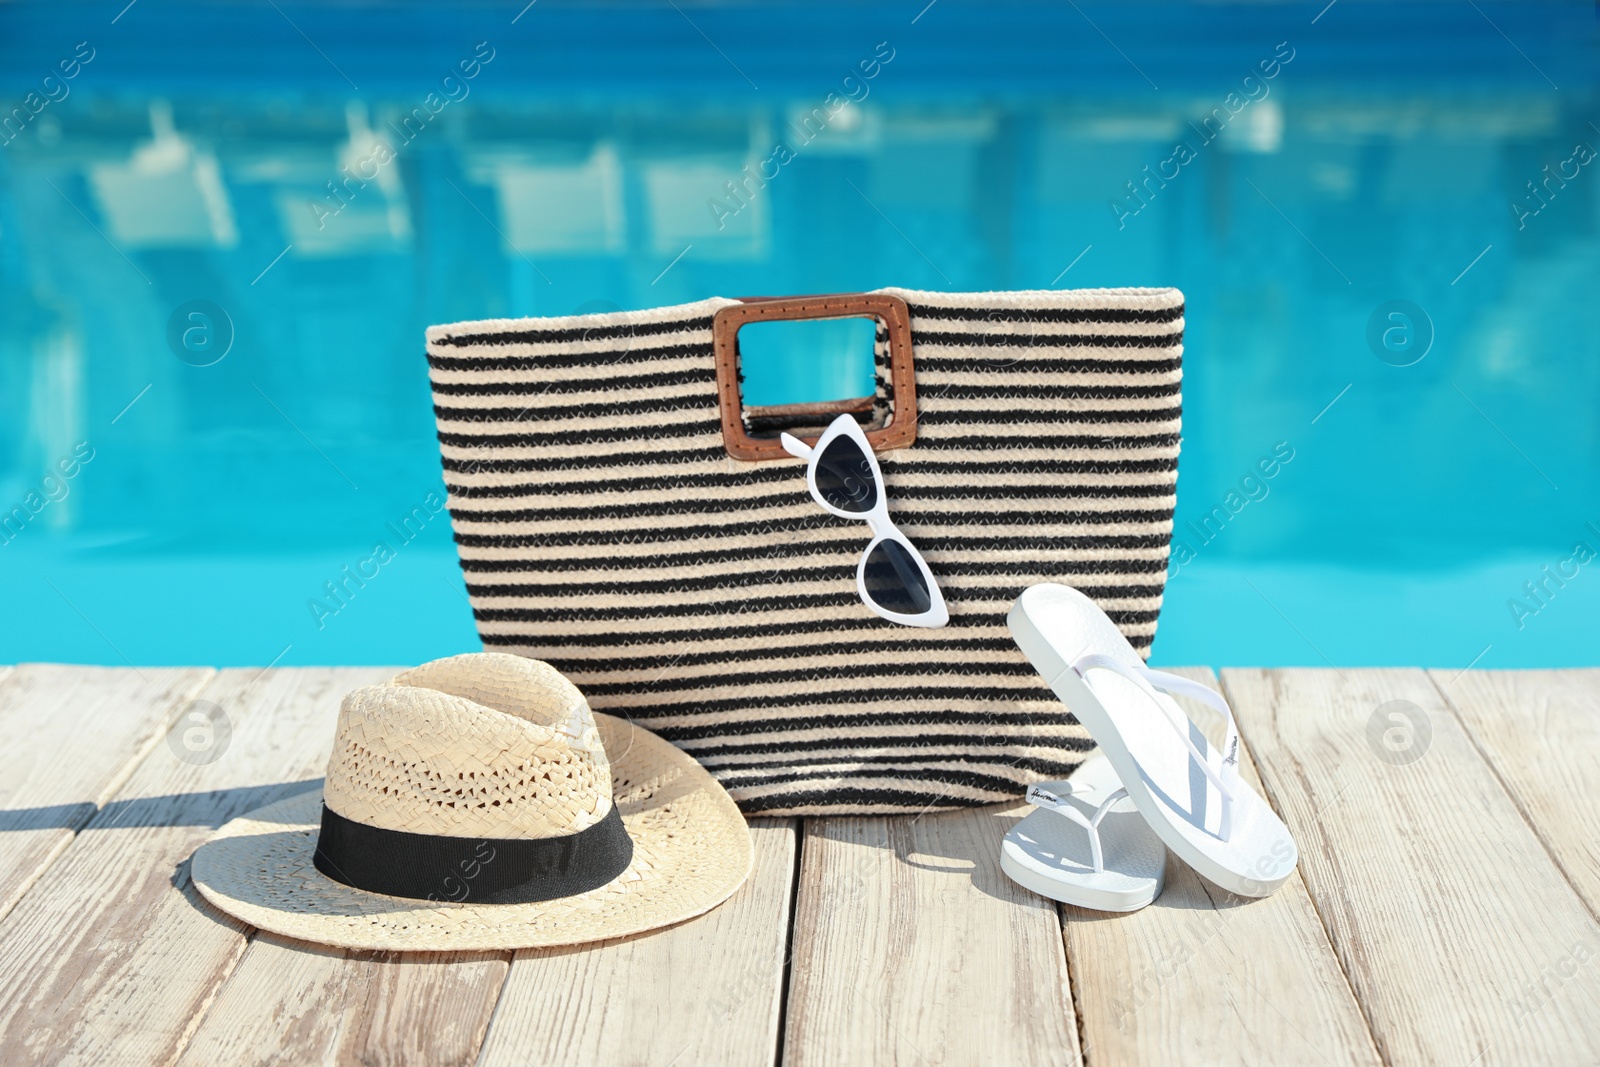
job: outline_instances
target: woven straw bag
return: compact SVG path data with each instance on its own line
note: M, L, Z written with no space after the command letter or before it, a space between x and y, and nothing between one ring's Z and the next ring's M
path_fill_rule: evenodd
M1004 616L1022 590L1039 581L1066 582L1091 596L1147 655L1162 599L1175 498L1180 422L1182 295L1171 288L952 294L891 289L851 296L739 301L720 297L670 308L555 318L471 322L430 328L427 347L452 525L484 646L549 661L577 683L595 709L632 718L683 748L709 769L748 814L892 813L1014 800L1030 780L1066 777L1092 743L1011 641ZM827 515L807 494L804 463L787 457L776 439L780 429L812 438L842 410L856 414L878 454L892 516L933 567L949 607L950 624L937 630L896 625L877 617L857 599L854 570L869 537L866 526ZM874 396L822 405L746 408L739 397L737 327L756 319L875 317L878 387Z

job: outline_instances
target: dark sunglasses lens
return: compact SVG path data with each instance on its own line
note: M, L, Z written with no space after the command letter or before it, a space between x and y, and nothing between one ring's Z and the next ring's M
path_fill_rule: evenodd
M931 609L931 597L921 569L910 553L900 543L884 540L876 544L868 555L864 571L864 579L867 596L877 605L891 612L906 615L919 615Z
M816 486L823 499L837 509L853 513L870 512L877 505L878 491L870 460L853 439L839 435L831 441L818 459L816 467Z

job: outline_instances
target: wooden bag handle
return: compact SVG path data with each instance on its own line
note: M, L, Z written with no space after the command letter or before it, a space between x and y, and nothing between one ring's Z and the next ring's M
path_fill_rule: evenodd
M892 404L891 420L883 427L865 431L874 452L906 447L915 441L917 424L916 391L907 303L898 296L856 293L801 297L751 298L719 310L714 317L713 334L720 414L725 447L732 458L751 462L790 457L777 438L753 438L746 429L739 379L738 330L749 322L870 317L884 323L888 334ZM837 415L842 401L812 405L784 405L782 411L791 414ZM813 445L819 436L800 438Z

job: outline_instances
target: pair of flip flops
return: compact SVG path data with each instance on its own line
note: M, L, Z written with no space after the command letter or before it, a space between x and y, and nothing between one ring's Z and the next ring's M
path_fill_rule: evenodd
M1297 863L1297 850L1287 828L1265 800L1238 775L1239 739L1231 711L1221 696L1202 684L1149 668L1113 622L1085 595L1064 585L1040 584L1026 589L1007 617L1011 632L1025 655L1095 740L1101 751L1065 780L1030 786L1025 799L1037 808L1007 834L1002 846L1002 869L1017 883L1048 898L1098 910L1128 912L1150 904L1162 890L1167 850L1220 888L1244 897L1266 897L1286 881ZM1174 695L1193 698L1219 713L1227 724L1220 752L1172 699Z

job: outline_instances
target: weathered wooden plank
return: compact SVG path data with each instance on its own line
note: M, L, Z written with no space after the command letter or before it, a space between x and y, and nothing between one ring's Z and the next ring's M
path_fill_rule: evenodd
M1387 1064L1423 1064L1600 1063L1600 964L1600 936L1589 914L1422 670L1383 670L1228 670L1222 678L1268 789L1302 849L1300 870Z
M999 844L1022 810L991 807L917 817L807 819L802 847L784 1050L786 1065L920 1063L1070 1064L1078 1061L1078 1043L1058 916L1054 904L1013 884L999 868Z
M749 1065L772 1062L776 1051L795 859L796 827L791 820L758 819L751 826L756 861L751 878L732 898L706 915L661 931L576 948L523 950L516 954L483 1049L483 1067L501 1064Z
M0 809L0 880L0 918L4 917L83 826L165 734L185 703L203 687L214 672L206 669L147 668L140 670L30 663L7 671L0 681Z
M1281 1064L1287 1062L1376 1065L1380 1062L1362 1014L1298 872L1268 899L1238 898L1204 880L1170 854L1163 895L1143 911L1119 916L1064 906L1064 930L1086 1060L1098 1067L1160 1063ZM1220 744L1220 721L1207 708L1179 699L1196 721ZM1241 775L1256 789L1262 788L1247 750L1240 756ZM1173 672L1217 687L1211 670L1181 669Z
M1432 672L1433 679L1463 722L1482 753L1593 914L1600 915L1600 771L1600 670L1572 670Z
M376 953L344 951L259 933L251 943L189 1043L179 1063L196 1065L289 1063L466 1065L476 1061L508 968L510 953Z
M92 1060L131 1063L166 1062L173 1058L245 948L245 930L202 903L187 876L187 858L218 824L304 786L324 769L339 701L347 689L385 679L391 670L321 668L223 671L198 696L221 707L232 724L229 745L181 757L164 743L154 748L111 802L90 821L0 928L0 1063Z

